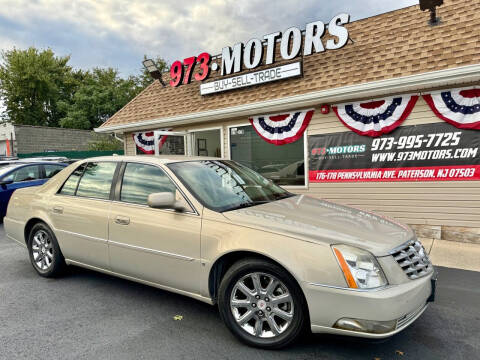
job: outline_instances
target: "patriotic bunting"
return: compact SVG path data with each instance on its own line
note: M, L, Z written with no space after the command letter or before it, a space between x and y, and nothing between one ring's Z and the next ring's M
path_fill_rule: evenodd
M304 110L272 115L262 115L253 117L248 119L259 136L269 143L276 145L282 145L294 142L301 138L309 123L315 110L312 109L308 110Z
M153 131L149 132L139 132L133 134L134 141L136 145L143 153L148 154L155 154L155 145L154 132ZM166 140L168 136L164 135L165 136L159 136L159 149L161 149ZM163 129L163 131L168 131L168 129Z
M332 107L340 121L347 127L358 134L367 136L374 137L389 133L399 126L410 114L418 99L418 95L402 95L369 102L344 104Z
M466 129L473 129L480 130L480 88L469 88L446 90L431 93L427 95L423 95L424 99L436 115L441 119L459 128Z

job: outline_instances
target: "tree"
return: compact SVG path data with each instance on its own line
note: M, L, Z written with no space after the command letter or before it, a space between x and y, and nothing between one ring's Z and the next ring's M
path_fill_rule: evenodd
M57 107L58 101L68 101L78 85L78 78L81 74L73 71L67 64L71 57L56 57L51 49L41 50L31 47L25 50L15 49L1 52L3 63L0 67L0 94L5 105L8 119L15 124L20 124L50 126L58 126L60 120L65 114Z
M67 128L90 129L99 126L110 117L119 110L142 90L134 77L123 79L118 76L118 71L111 68L101 69L96 67L90 72L85 73L81 84L70 101L63 101L59 102L59 108L67 115L60 121L60 125Z
M74 70L67 64L70 57L56 57L51 49L41 50L32 47L26 50L15 49L2 52L3 63L0 67L0 96L6 107L6 118L15 124L21 124L45 126L60 126L70 128L91 129L100 125L154 81L147 70L142 68L139 75L120 78L117 70L110 68L103 69L95 68L89 71ZM155 61L159 69L163 72L167 67L167 62L158 56Z

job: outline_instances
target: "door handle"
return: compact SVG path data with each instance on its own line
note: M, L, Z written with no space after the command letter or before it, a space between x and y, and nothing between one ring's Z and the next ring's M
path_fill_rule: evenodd
M63 214L63 207L61 206L55 206L52 208L52 212L58 214Z
M128 225L130 222L130 218L122 216L116 216L115 219L115 223L119 224L120 225Z

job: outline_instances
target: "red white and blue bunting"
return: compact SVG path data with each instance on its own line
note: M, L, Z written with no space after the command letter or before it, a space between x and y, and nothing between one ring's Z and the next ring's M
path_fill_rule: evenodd
M270 115L262 115L253 117L248 119L259 136L269 143L276 145L282 145L295 142L302 137L304 132L308 126L314 113L313 109L296 111Z
M470 87L468 88L464 88L448 90L444 90L425 95L423 97L434 113L441 119L459 128L466 129L473 129L480 130L480 87L474 88Z
M134 141L136 145L139 150L146 154L155 154L155 144L154 131L148 132L139 132L133 134ZM164 135L159 136L159 149L161 149L166 140L168 136ZM167 129L163 129L163 131L167 131Z
M333 109L340 121L347 127L358 134L368 136L375 137L389 133L399 126L410 114L414 107L418 99L418 95L401 95L369 102L362 102L343 104L337 106L333 106Z

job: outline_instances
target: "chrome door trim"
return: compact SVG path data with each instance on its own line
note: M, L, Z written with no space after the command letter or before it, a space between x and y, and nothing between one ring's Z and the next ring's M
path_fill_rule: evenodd
M108 243L108 240L100 238L90 236L78 233L65 230L57 229L55 230L61 232L62 232L67 234L84 238L91 241L103 243Z
M90 200L105 202L110 202L113 200L107 199L96 198L90 197L86 197L74 195L63 194L56 192L58 193L53 194L53 196L64 197L75 199Z
M131 249L144 252L173 258L190 262L196 260L193 258L177 254L166 252L158 250L132 245L109 240L108 243L109 245L113 245L124 248Z
M156 211L160 212L175 213L178 215L187 215L200 216L199 213L195 212L189 211L180 212L173 209L158 209L150 207L147 205L140 204L127 202L124 201L112 200L113 205L114 204L123 205L142 208Z

